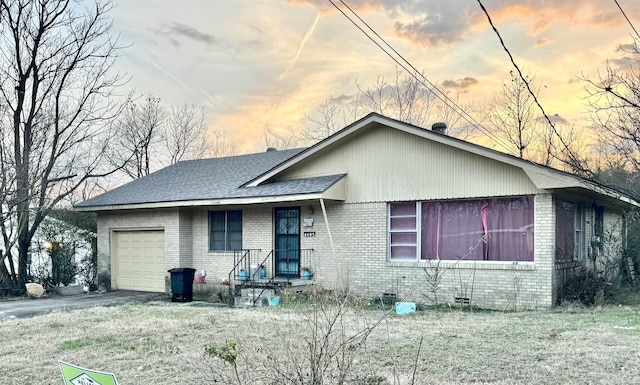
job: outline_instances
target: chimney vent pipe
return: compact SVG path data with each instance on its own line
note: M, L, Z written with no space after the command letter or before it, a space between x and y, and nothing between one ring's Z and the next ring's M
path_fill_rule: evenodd
M436 122L438 123L434 123L431 128L432 131L439 134L446 135L447 124L443 122Z

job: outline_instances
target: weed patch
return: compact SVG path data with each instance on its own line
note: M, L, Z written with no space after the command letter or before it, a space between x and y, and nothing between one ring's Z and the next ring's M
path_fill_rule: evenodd
M60 349L63 350L74 350L81 349L85 347L89 346L93 343L90 339L86 338L78 338L80 339L76 339L65 341L60 345Z
M427 308L409 316L387 316L388 311L371 298L372 308L362 305L360 300L350 300L341 311L337 300L327 298L325 303L303 301L285 306L250 309L232 309L224 307L190 307L167 303L95 308L62 313L52 313L30 318L28 323L18 319L2 321L2 329L8 331L0 348L0 372L12 374L12 383L58 383L60 379L54 360L60 359L116 374L121 383L182 383L213 383L214 377L203 375L211 367L228 380L217 383L239 384L231 364L208 354L203 348L215 342L222 358L242 348L235 361L242 382L256 385L282 383L280 374L300 374L292 384L308 384L314 360L323 364L313 369L317 379L323 373L326 383L339 383L342 375L345 383L362 385L415 384L485 383L570 384L595 383L623 384L640 377L640 367L632 364L635 346L640 345L640 306L611 306L589 307L574 304L546 311L506 312L450 307ZM364 343L353 337L364 330L369 333ZM228 341L235 341L236 349L223 347Z

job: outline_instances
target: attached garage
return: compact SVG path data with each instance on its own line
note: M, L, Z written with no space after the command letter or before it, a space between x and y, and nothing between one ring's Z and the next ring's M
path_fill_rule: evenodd
M112 287L121 290L133 290L155 292L164 292L166 268L165 263L165 236L163 230L139 230L135 231L114 231L112 247Z

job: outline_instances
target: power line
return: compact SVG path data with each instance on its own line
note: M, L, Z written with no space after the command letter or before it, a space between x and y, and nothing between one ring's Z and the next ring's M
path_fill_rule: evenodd
M426 78L426 76L415 67L396 50L365 21L343 0L339 0L352 13L379 39L387 46L414 71L410 71L377 42L364 30L339 8L334 5L337 9L375 44L411 76L433 93L439 99L448 107L458 114L469 123L474 126L487 135L487 136L506 150L509 151L509 147L500 139L496 137L487 129L483 126L474 118L459 106L434 84ZM416 74L420 74L420 76L423 80L417 78ZM332 4L333 0L329 0ZM433 91L434 89L437 93Z
M387 46L409 66L414 72L419 74L431 87L437 91L454 106L464 115L465 115L472 120L472 122L467 119L466 120L470 123L486 130L481 124L460 107L433 83L426 78L426 76L409 62L409 61L392 46L381 36L364 20L347 4L342 0L339 1L347 7L347 8L352 13L377 37ZM445 104L445 105L449 106L446 101L441 99Z
M614 0L618 8L632 29L638 37L640 40L640 33L636 29L629 18L627 16L625 12L619 3L618 0Z
M475 119L460 107L443 92L433 83L429 80L383 38L370 26L347 4L342 0L338 0L352 13L379 39L387 46L411 68L413 72L409 70L406 66L390 53L377 41L371 36L357 23L339 7L335 4L333 0L328 0L332 5L370 40L397 64L411 76L431 92L447 106L457 113L469 123L477 128L485 134L496 143L509 152L509 147L502 140L495 136ZM416 72L421 75L422 79L417 78Z
M567 164L572 167L579 169L582 172L588 174L592 174L591 171L580 166L580 161L573 153L564 139L559 133L539 101L519 67L516 63L511 53L506 46L502 37L493 22L487 10L482 3L481 0L477 0L481 8L485 14L490 25L497 36L503 49L505 50L512 64L515 68L519 76L526 86L527 89L536 104L541 111L545 119L552 129L555 135L557 136L561 143L567 151L567 155L571 160L572 164L565 161L556 156L553 157Z

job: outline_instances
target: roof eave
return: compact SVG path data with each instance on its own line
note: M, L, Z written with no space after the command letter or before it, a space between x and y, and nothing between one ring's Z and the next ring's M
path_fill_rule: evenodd
M91 211L95 212L100 211L131 210L173 208L203 207L248 205L303 201L323 199L333 201L345 201L345 192L344 183L339 181L323 192L300 194L237 198L228 198L204 200L198 200L167 202L155 202L115 205L87 206L73 207L78 211Z

